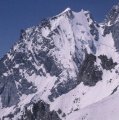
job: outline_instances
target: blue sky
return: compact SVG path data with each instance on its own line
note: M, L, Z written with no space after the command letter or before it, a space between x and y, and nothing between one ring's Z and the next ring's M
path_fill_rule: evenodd
M43 19L48 17L53 16L61 12L68 7L69 7L74 11L80 11L83 7L83 9L91 11L92 14L96 21L102 21L105 17L105 16L114 4L118 4L119 0L0 0L0 57L4 55L19 38L19 34L21 29L25 29L25 28L33 26L38 24Z

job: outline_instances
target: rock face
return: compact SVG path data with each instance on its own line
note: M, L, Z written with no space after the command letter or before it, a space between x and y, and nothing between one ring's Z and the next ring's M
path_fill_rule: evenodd
M6 120L76 120L75 115L76 113L80 112L83 108L95 103L117 92L119 84L119 65L118 63L119 59L119 55L118 51L119 47L119 35L118 24L119 22L118 17L119 5L113 7L103 24L98 23L94 21L92 16L89 11L82 10L77 13L68 8L60 14L53 17L49 19L42 20L40 24L36 26L29 28L25 30L21 30L21 34L18 41L11 49L0 61L0 119ZM81 120L85 118L84 117L77 119Z
M101 60L101 64L103 68L104 69L108 70L115 69L113 68L117 65L116 61L115 64L112 59L113 58L108 59L107 56L103 55L100 55L99 57Z
M118 43L119 39L118 37L119 33L119 19L118 21L119 17L119 13L118 15L119 11L119 3L118 5L114 5L111 10L108 14L106 20L105 31L104 29L105 33L106 34L107 34L111 32L112 34L113 40L114 38L115 45L118 51L119 49L119 41Z
M87 54L84 61L83 61L80 71L79 77L79 81L84 83L84 85L94 86L98 81L102 80L102 74L103 74L101 70L99 70L98 66L95 65L96 60L96 56L95 56L91 54Z
M57 111L50 111L49 106L49 105L42 101L37 102L39 103L34 103L32 109L32 113L29 109L28 111L26 106L24 114L21 118L21 120L41 120L39 119L44 120L61 120L56 112Z

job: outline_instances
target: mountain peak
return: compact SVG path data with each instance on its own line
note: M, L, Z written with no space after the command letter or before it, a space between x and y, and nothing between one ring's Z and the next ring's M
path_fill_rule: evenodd
M67 14L72 12L71 8L67 7L64 11L59 14L60 15Z
M110 25L118 22L119 20L119 4L115 5L114 5L108 14L106 18L106 23L108 23Z
M62 13L64 13L72 10L70 9L72 8L67 7Z
M85 108L97 102L109 97L117 91L119 87L119 52L118 54L119 46L119 23L112 27L106 25L102 27L98 23L94 21L90 12L82 9L80 12L73 12L70 8L66 8L63 12L51 18L45 19L41 21L40 25L35 26L27 29L28 30L21 30L21 35L19 40L7 54L0 61L0 119L9 120L17 120L15 119L24 120L81 120L90 118L89 120L92 120L89 115L90 111L82 112ZM113 21L114 24L118 18L119 8L117 4L111 11L109 17L109 21ZM99 110L95 110L99 117L102 116ZM104 118L104 119L95 119L98 120L108 120ZM108 111L110 104L109 104L106 110ZM97 117L97 115L92 115L91 117ZM110 118L109 114L107 114L107 118ZM117 113L119 112L119 108L118 107ZM113 109L110 109L112 114ZM103 33L105 30L105 36ZM67 101L67 98L71 98ZM114 120L119 120L117 119L111 119Z

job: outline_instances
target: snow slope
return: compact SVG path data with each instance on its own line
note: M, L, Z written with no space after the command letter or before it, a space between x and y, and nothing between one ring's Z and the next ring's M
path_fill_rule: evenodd
M119 99L119 92L116 93L100 101L85 108L77 112L76 112L70 116L68 116L67 120L73 120L71 119L78 120L118 120L119 118L119 101L118 103Z

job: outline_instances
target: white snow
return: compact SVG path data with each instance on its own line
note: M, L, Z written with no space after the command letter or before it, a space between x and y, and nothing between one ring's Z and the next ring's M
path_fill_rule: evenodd
M118 120L119 118L119 106L118 108L119 104L119 92L116 93L106 98L101 101L98 102L83 109L73 113L74 114L69 115L66 120L73 120L71 119L76 120Z

